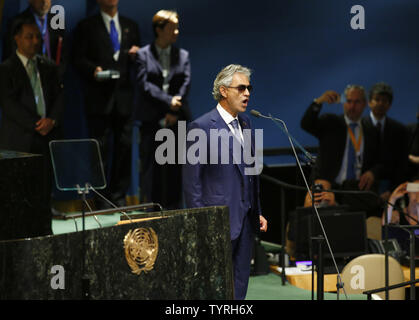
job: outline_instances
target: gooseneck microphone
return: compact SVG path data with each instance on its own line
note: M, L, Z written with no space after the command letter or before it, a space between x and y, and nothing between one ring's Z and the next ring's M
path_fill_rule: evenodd
M260 112L253 109L249 112L254 116L257 117L261 117L262 115Z
M305 150L291 135L288 131L286 124L283 120L273 117L270 113L269 116L264 115L258 111L253 109L249 112L254 116L260 118L264 118L272 120L286 135L288 138L301 174L303 178L306 188L309 194L313 204L314 204L314 198L311 191L306 178L299 159L295 150L294 143L298 146L301 151L302 151L309 161L314 163L315 159L312 155ZM318 212L317 207L313 205L313 208L316 214L318 220L325 240L333 261L337 274L337 281L338 293L341 287L347 299L347 296L341 277L339 270L337 266L334 254L331 247L325 230L320 216ZM280 122L282 126L277 123Z
M288 131L287 127L284 121L278 118L272 117L269 113L269 116L264 115L260 112L254 109L250 110L250 114L256 117L260 118L264 118L272 120L287 136L299 149L305 156L310 163L314 165L316 158L311 154L303 147L301 145ZM281 126L277 124L278 121L283 125Z

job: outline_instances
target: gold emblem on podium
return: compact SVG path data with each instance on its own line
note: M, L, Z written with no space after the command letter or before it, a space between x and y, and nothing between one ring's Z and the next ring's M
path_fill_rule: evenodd
M137 228L137 229L129 231L126 235L124 239L124 244L125 256L129 266L134 274L140 275L142 271L147 272L153 269L154 265L158 252L158 238L155 232L152 228Z

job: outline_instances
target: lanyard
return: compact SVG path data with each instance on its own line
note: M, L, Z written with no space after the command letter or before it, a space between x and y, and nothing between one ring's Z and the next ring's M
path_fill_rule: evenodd
M44 19L43 24L41 27L41 22L39 18L36 14L34 14L35 20L41 32L42 36L44 36L46 32L47 26L47 16L46 14Z
M41 25L41 22L37 14L34 14L34 16L36 23L37 24L39 29L41 32L42 36L44 40L45 41L45 39L44 39L47 31L47 23L48 17L46 14L43 22L43 25ZM44 55L46 51L46 47L44 42L43 44L43 48L42 49Z
M362 140L362 130L360 130L358 140L355 139L355 137L354 133L350 127L349 125L348 127L348 131L350 138L352 144L357 154L359 154L361 146Z

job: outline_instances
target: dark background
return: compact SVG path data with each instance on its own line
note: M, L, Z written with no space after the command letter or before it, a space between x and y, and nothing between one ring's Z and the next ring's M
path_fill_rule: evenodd
M394 88L394 103L388 115L406 124L416 121L415 116L419 102L419 58L419 2L415 0L386 1L378 0L361 1L335 0L276 0L242 1L204 0L195 1L185 0L166 0L138 1L120 0L120 13L136 21L140 27L143 45L152 42L151 18L161 8L178 10L180 17L180 34L178 45L190 51L192 68L192 82L190 100L194 119L216 105L211 95L213 80L220 69L231 62L249 66L253 71L252 82L255 88L251 98L250 107L265 113L270 113L285 120L292 135L303 145L317 145L317 140L300 129L299 122L306 108L313 98L317 97L326 90L331 89L342 92L347 83L357 83L369 88L374 82L385 81ZM66 137L77 138L86 136L81 95L74 72L69 69L66 78L67 101L66 112ZM96 11L96 0L56 0L51 2L65 7L65 24L68 37L67 42L71 46L72 31L79 20ZM288 147L288 141L274 124L255 118L256 126L264 129L264 147ZM27 0L5 0L1 33L3 33L5 20L27 7ZM353 30L350 25L352 15L350 11L353 5L362 5L365 10L365 30ZM324 111L341 112L341 105L324 106ZM267 162L291 162L286 159L267 158Z
M164 0L142 1L120 0L119 13L134 20L139 24L143 46L153 40L151 18L159 9L176 9L180 16L180 35L177 45L190 51L192 70L192 84L189 98L193 119L208 111L216 105L211 94L213 82L217 73L227 64L236 63L247 66L254 71L251 79L255 89L252 94L248 112L254 108L266 114L270 113L286 121L289 131L304 146L317 146L317 140L300 128L299 122L305 110L313 99L330 89L342 92L348 83L362 84L367 90L375 83L383 80L394 88L394 101L388 115L405 124L416 122L416 113L419 103L419 58L419 2L415 0L384 1L380 0L311 0L261 0L257 1L237 0ZM65 130L66 138L87 138L80 83L73 69L69 66L65 80L66 95ZM73 30L79 20L97 11L96 0L57 0L51 2L65 7L66 47L71 48ZM265 213L272 224L271 232L264 237L268 240L278 242L279 203L278 188L262 181L262 197ZM303 183L297 170L292 165L280 168L287 163L296 163L291 156L265 156L264 163L270 165L264 172L292 183ZM264 148L290 147L287 138L273 123L260 119L254 119L255 127L264 129ZM6 0L3 10L3 18L0 31L3 36L5 21L27 7L27 0ZM365 10L365 30L352 30L350 23L353 16L350 12L353 5L362 5ZM302 205L304 193L289 191L286 208ZM341 105L325 105L322 111L342 113Z

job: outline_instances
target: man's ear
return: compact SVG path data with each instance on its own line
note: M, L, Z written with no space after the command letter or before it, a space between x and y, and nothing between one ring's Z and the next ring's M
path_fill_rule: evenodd
M163 28L159 27L161 26L156 26L155 29L156 38L159 38L162 32L163 32Z
M219 90L221 94L223 97L223 98L227 98L227 88L223 86L221 86Z

